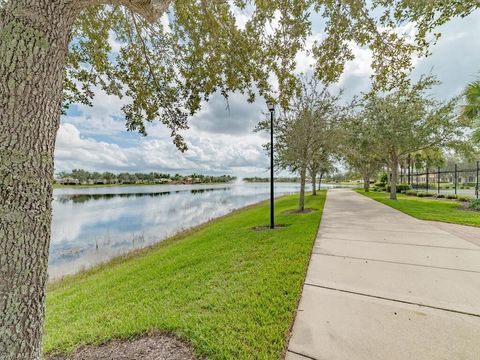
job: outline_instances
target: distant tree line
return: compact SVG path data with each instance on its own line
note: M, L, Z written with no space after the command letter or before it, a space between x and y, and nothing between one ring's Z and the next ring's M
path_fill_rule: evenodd
M243 181L250 183L257 183L270 182L270 178L268 177L245 177L247 178L243 178ZM275 177L274 180L276 182L286 183L287 182L298 182L300 178L296 177Z
M61 172L56 175L55 182L60 184L69 185L122 184L191 184L214 183L226 183L234 181L237 178L229 175L216 176L199 174L183 175L177 174L173 175L165 173L152 172L148 173L131 173L125 172L116 174L111 172L91 172L81 169L75 169L70 172Z

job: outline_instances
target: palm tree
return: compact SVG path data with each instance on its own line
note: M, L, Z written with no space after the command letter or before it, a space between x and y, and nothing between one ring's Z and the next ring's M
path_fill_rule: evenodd
M462 114L465 118L472 120L477 120L480 116L480 80L476 80L468 85L464 93L467 104L463 107Z
M464 94L466 102L466 105L463 106L462 112L462 116L465 120L477 123L474 126L475 129L472 136L476 141L480 142L480 80L477 80L467 85Z

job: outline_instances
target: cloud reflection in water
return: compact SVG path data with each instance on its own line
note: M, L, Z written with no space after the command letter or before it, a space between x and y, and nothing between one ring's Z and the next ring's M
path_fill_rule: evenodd
M140 248L162 240L182 230L223 215L233 210L269 198L269 184L233 184L221 185L135 186L123 188L59 189L54 191L52 237L49 265L50 278L54 278L73 273L134 249ZM298 191L298 184L277 184L276 195L291 193Z

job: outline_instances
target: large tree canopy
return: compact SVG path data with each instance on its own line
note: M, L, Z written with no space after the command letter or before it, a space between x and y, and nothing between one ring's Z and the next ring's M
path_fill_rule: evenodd
M184 0L172 1L168 9L168 17L154 20L160 13L157 9L166 9L169 2L159 1L147 6L148 1L137 1L138 5L122 6L123 1L90 1L89 3L109 3L85 8L75 22L67 60L64 93L64 106L74 102L90 103L97 87L108 93L132 98L124 108L127 129L145 133L145 121L160 120L171 129L174 142L182 149L186 148L179 131L187 127L187 117L200 109L202 100L206 100L216 91L227 97L231 91L247 92L252 102L257 94L276 98L285 107L299 85L295 76L296 56L305 46L305 40L312 31L312 18L319 15L325 19L325 26L315 30L325 32L323 40L315 43L308 51L317 59L315 70L317 77L327 83L337 80L343 71L345 62L353 59L352 45L356 45L373 49L375 77L379 85L397 84L404 80L411 63L411 55L417 49L394 26L386 27L381 20L372 15L372 8L357 0L341 1L240 1L210 1ZM113 52L112 42L120 47ZM241 24L239 18L247 19ZM272 83L279 85L272 88Z

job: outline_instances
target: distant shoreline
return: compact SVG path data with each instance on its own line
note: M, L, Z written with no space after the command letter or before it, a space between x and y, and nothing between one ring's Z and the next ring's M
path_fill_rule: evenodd
M169 183L148 183L126 184L92 184L70 185L66 185L55 183L53 186L54 189L72 189L91 188L114 187L123 187L146 186L154 186L177 185L216 185L214 184L222 185L231 184L234 182L216 182L194 183L190 183L173 182Z
M54 189L74 189L91 188L114 187L123 187L146 186L154 186L177 185L225 185L234 184L234 182L215 182L193 183L172 182L168 183L148 183L126 184L92 184L66 185L55 183L53 186ZM352 182L343 182L335 183L327 182L323 184L340 185L357 185L361 185L360 183ZM242 182L249 184L268 184L270 181L244 181ZM281 181L275 180L275 183L279 184L282 183L294 183L299 184L299 182L291 181ZM310 182L307 183L310 184Z

